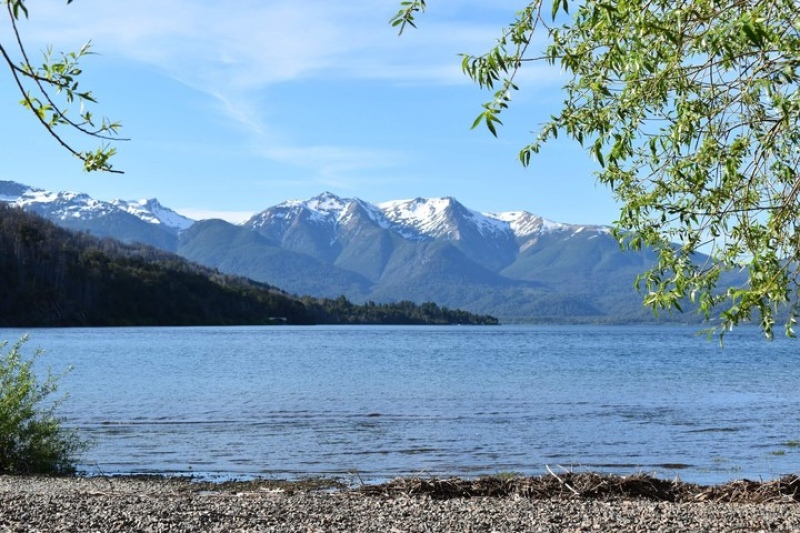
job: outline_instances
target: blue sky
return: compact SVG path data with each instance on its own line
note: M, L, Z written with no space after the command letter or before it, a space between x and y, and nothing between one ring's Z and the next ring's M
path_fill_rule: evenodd
M374 202L421 197L452 196L478 212L526 210L558 222L609 224L619 213L609 191L594 182L595 164L583 149L564 140L547 146L526 170L517 162L518 151L562 101L559 69L536 64L521 73L521 86L496 140L484 128L469 130L488 95L461 74L459 52L478 53L488 50L522 3L517 0L432 0L417 26L400 37L387 22L399 7L399 0L160 0L115 1L101 0L38 0L29 3L30 19L19 24L34 59L50 43L57 50L75 50L90 39L96 54L84 61L82 87L91 89L99 101L93 112L122 122L128 142L119 143L114 165L126 174L83 173L81 163L62 150L19 104L8 74L3 74L0 101L0 178L51 190L83 191L101 200L158 198L163 204L195 218L220 217L235 221L288 199L306 199L324 191ZM77 139L81 149L95 149L97 142ZM4 25L0 37L6 47L10 36Z

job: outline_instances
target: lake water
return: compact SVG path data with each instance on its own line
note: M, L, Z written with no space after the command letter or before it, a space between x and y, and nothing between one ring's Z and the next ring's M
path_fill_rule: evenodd
M686 327L503 326L497 327L368 327L266 327L47 329L33 330L26 351L40 346L47 352L43 359L56 372L70 364L75 370L62 380L61 391L70 393L62 414L94 443L80 467L91 474L147 473L188 474L217 478L336 476L356 483L417 474L472 476L505 472L544 474L547 466L628 474L639 472L703 483L717 483L739 478L766 479L800 471L800 343L782 338L767 343L754 329L728 335L724 348ZM0 339L16 340L20 330L0 330Z

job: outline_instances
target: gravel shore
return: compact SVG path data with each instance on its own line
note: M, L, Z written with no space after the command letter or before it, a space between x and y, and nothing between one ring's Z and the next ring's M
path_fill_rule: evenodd
M221 531L310 532L661 532L800 532L800 505L788 503L751 504L741 503L674 503L619 499L602 501L580 498L532 499L519 496L454 498L440 499L423 496L369 494L357 491L309 492L276 489L270 485L213 486L193 484L181 479L75 478L58 479L0 476L0 532L212 532Z

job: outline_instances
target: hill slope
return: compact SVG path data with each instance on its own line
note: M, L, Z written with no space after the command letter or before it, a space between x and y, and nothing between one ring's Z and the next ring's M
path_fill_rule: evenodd
M307 308L299 302L264 285L225 275L192 264L178 257L149 247L125 245L113 240L73 233L17 209L0 206L0 284L4 288L0 300L0 326L161 325L264 324L279 316L291 323L312 323L313 319Z
M176 255L139 245L127 245L111 239L102 239L65 230L41 218L18 209L0 205L0 327L159 325L193 325L355 323L494 323L492 317L480 317L437 307L399 306L378 309L341 302L331 302L312 299L301 301L265 284L221 273L192 263Z

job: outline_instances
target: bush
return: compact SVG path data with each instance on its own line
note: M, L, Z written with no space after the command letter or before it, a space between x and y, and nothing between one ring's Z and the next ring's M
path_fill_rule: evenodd
M7 350L8 342L0 342L0 474L40 474L63 475L75 473L75 464L78 456L85 448L85 443L80 439L75 431L64 428L61 419L54 413L63 399L52 399L58 387L58 378L48 370L46 379L40 383L33 371L33 364L42 353L39 349L29 358L22 357L21 348L28 337L24 337Z

